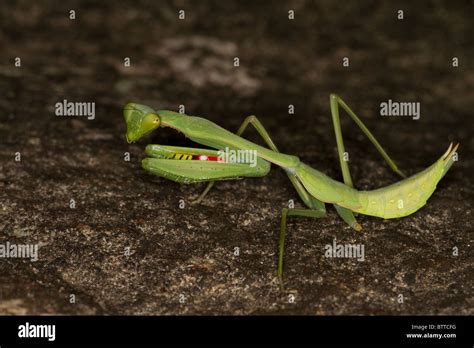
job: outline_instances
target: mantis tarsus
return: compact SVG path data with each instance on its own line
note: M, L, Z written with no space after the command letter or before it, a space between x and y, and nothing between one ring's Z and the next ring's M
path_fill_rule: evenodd
M438 183L453 164L454 156L459 144L455 146L450 145L446 152L430 167L408 178L401 172L369 130L343 100L335 94L330 94L330 105L337 146L344 183L339 182L300 161L298 157L281 153L268 134L266 130L255 116L248 116L235 134L224 129L209 120L165 110L155 110L147 106L129 102L124 108L124 116L127 127L126 139L129 143L134 142L159 127L169 127L181 132L193 141L214 149L185 148L161 145L147 145L146 150L147 157L142 162L143 168L154 174L181 183L210 182L196 201L201 202L217 180L237 179L243 177L261 177L269 174L270 162L284 169L307 209L293 209L283 208L281 214L278 267L277 274L281 280L283 273L283 260L287 216L300 216L318 218L326 216L325 203L333 204L341 218L357 232L363 228L356 222L353 212L387 219L408 216L422 207L434 191ZM345 151L341 128L339 111L340 107L345 110L377 149L393 171L405 179L386 187L368 191L361 191L354 189L348 164L344 159ZM257 164L252 167L247 163L231 163L219 161L219 149L226 149L257 151ZM250 123L254 126L269 148L258 145L240 137Z

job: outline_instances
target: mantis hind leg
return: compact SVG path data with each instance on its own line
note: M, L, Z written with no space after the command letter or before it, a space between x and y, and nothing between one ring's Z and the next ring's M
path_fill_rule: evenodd
M358 117L340 97L334 94L330 94L330 102L331 112L337 145L339 158L344 182L348 186L353 187L353 184L348 164L344 157L345 151L340 121L339 106L341 106L354 121L373 144L394 172L404 178L405 176L398 168L392 159L388 155L373 135ZM348 209L335 205L336 210L340 217L353 228L358 231L360 231L361 227L357 222L352 212Z
M252 115L247 117L246 117L236 133L239 136L241 136L248 126L249 124L253 125L259 134L263 139L270 149L276 152L280 152L270 137L268 133L256 116ZM303 186L293 174L287 173L290 180L298 193L299 196L303 201L309 208L325 212L325 207L324 203L311 196ZM205 189L201 194L193 203L198 203L202 201L214 184L214 182L209 182Z
M330 94L330 102L331 112L338 150L339 157L345 185L353 187L353 185L347 161L344 160L344 155L345 151L340 121L339 110L339 106L341 106L359 127L376 148L394 172L403 178L407 177L398 168L394 161L390 158L386 152L368 129L358 117L340 97L334 94Z
M277 275L280 281L282 281L283 273L283 267L284 251L286 230L287 220L287 216L300 216L305 217L320 218L326 215L325 211L309 209L293 209L283 208L281 214L280 232L279 241L279 251L278 264Z

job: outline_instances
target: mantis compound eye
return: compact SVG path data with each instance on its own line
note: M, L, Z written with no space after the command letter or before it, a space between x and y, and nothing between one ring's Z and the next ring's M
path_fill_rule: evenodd
M146 106L138 104L132 103L128 103L124 109L124 117L127 125L127 129L126 138L129 143L136 141L145 135L151 132L159 127L161 123L160 117L150 108Z
M161 121L158 115L154 113L149 113L144 116L141 127L142 128L145 130L149 128L151 128L151 130L155 129L160 126Z

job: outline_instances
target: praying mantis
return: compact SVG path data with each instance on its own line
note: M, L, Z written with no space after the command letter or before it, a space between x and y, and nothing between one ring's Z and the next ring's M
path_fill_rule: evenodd
M438 183L450 168L455 160L456 151L459 145L450 144L446 152L433 164L424 170L408 178L404 175L364 124L345 102L335 94L330 94L330 106L343 180L343 184L304 163L297 156L281 153L259 120L254 116L247 116L235 134L204 118L186 115L166 110L155 110L145 105L130 102L124 106L124 116L127 128L126 137L128 143L134 142L160 127L169 127L180 132L193 141L212 149L191 148L149 144L145 150L147 157L142 162L142 167L148 172L179 183L209 182L195 203L201 202L217 180L227 180L248 177L262 177L269 174L271 163L283 169L307 208L283 208L281 212L277 277L281 280L283 276L283 264L287 217L294 216L321 218L326 215L326 203L334 206L339 216L354 230L361 231L362 227L356 220L354 213L378 217L386 219L405 217L419 210L433 193ZM368 191L358 190L354 188L348 164L344 157L345 151L340 121L340 107L344 110L368 138L393 171L404 179L389 186ZM222 160L221 153L223 148L238 151L253 151L257 154L255 166L245 162ZM252 125L262 137L268 148L261 146L241 137L248 125Z

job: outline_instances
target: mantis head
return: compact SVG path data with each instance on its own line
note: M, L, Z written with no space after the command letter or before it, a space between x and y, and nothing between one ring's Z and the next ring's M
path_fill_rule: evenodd
M159 127L161 122L160 118L156 112L151 108L145 105L138 104L134 103L129 103L125 105L123 112L124 112L124 117L127 127L126 137L128 144L136 141L145 135L151 132Z

